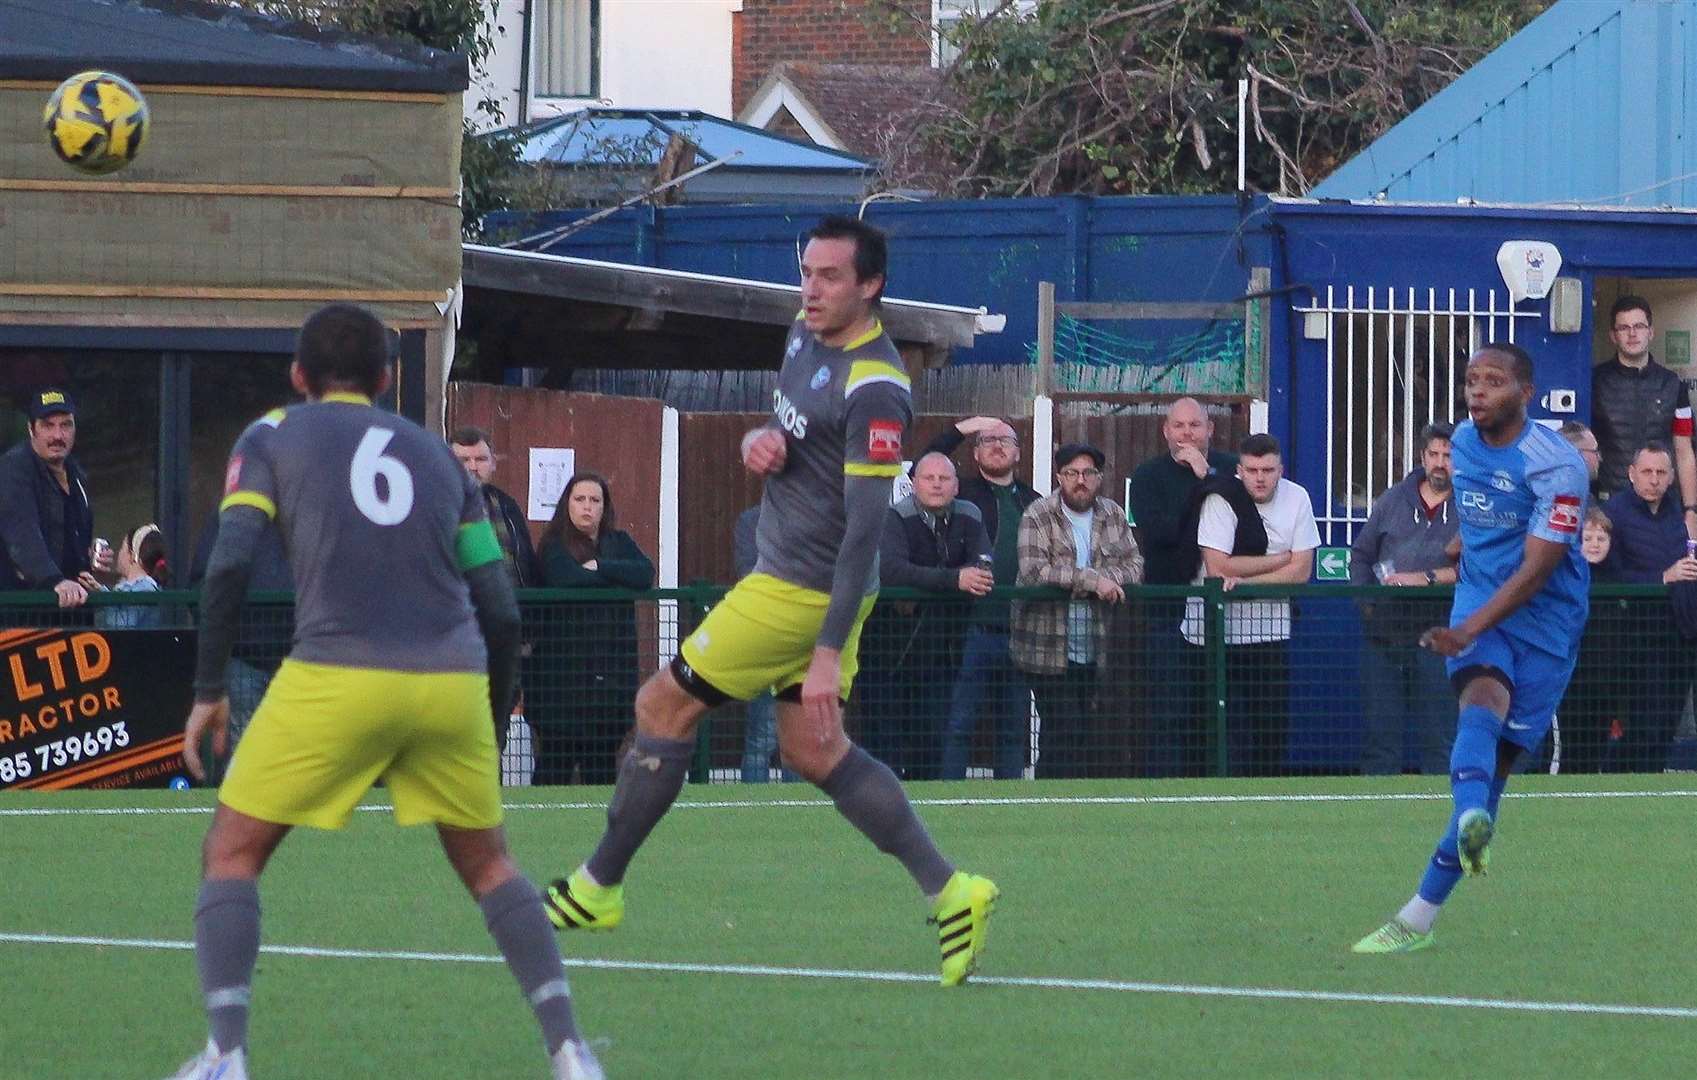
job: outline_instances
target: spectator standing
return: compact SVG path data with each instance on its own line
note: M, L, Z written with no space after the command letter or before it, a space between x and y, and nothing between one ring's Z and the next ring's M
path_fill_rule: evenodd
M1030 742L1030 686L1012 659L1009 647L1009 602L988 597L975 604L967 629L959 672L954 682L944 736L942 771L945 779L965 779L969 759L971 738L981 716L988 718L995 734L993 774L996 779L1020 779L1024 774ZM1027 508L1039 498L1035 490L1014 475L1022 457L1017 434L1010 423L997 417L976 416L961 421L935 438L924 452L952 455L964 439L972 440L973 472L959 480L959 498L976 506L992 548L993 579L1009 586L1019 577L1019 523Z
M1232 453L1210 449L1215 427L1199 401L1188 397L1172 402L1161 425L1167 451L1139 465L1131 476L1128 509L1145 562L1144 583L1152 585L1189 586L1200 563L1194 528L1198 487L1211 477L1232 478L1238 462ZM1179 630L1186 603L1181 597L1144 600L1144 683L1150 702L1149 772L1156 777L1195 774L1202 768L1197 746L1202 716L1204 678L1198 652L1185 644Z
M568 783L574 764L584 784L611 784L616 776L618 746L630 723L627 705L636 692L638 653L635 604L632 600L569 602L560 611L557 666L562 678L559 690L564 722L538 724L539 748L536 781L540 784ZM618 529L608 481L594 473L580 472L569 479L550 523L541 538L540 551L544 580L549 587L572 589L648 589L654 584L655 566L626 532Z
M1611 306L1611 336L1616 356L1592 370L1592 420L1600 452L1597 488L1606 499L1628 487L1627 470L1638 450L1653 441L1663 440L1671 448L1688 534L1697 535L1697 459L1692 448L1693 422L1688 390L1679 376L1655 360L1650 350L1653 334L1650 304L1639 296L1623 296Z
M778 747L776 699L769 688L752 698L746 704L744 747L741 776L744 783L769 782L773 756ZM738 580L753 572L758 560L757 537L761 506L757 503L740 514L735 523L733 557ZM781 771L781 779L787 782L796 781L796 775L786 768Z
M1619 742L1625 731L1622 721L1630 633L1636 605L1624 599L1593 597L1573 678L1559 708L1560 755L1559 772L1584 773L1613 770ZM1593 585L1617 582L1612 557L1612 522L1603 510L1593 505L1587 512L1582 529L1581 553L1590 567Z
M1142 582L1144 562L1122 508L1100 495L1105 455L1088 444L1069 443L1060 447L1055 456L1056 491L1030 505L1020 523L1018 586L1050 586L1068 591L1069 601L1015 601L1012 612L1011 650L1016 663L1029 675L1041 722L1041 749L1036 775L1046 778L1088 776L1087 729L1105 657L1110 606L1125 602L1124 586Z
M165 543L157 524L150 523L141 526L125 536L116 552L117 581L110 589L114 592L156 592L169 584L169 571ZM162 624L162 612L157 604L104 606L95 611L95 625L104 629L156 629ZM90 573L85 575L82 584L91 590L102 588Z
M63 389L47 389L34 394L28 402L28 438L0 457L0 589L53 590L61 608L77 607L87 600L87 589L78 579L85 571L109 572L113 566L111 553L93 551L93 516L84 472L72 455L77 431L75 404Z
M1594 432L1584 423L1574 420L1563 422L1558 431L1579 453L1586 467L1591 487L1591 496L1595 499L1601 461L1598 441Z
M477 483L491 524L494 529L515 588L535 588L543 583L541 568L530 535L527 515L514 498L492 483L498 464L489 435L479 427L467 426L456 431L450 439L450 451ZM521 679L515 690L515 704L525 685L534 685L543 677L533 647L528 643L521 648ZM506 751L513 710L509 707L506 714L495 716L497 746L502 755L504 779L509 765ZM522 763L513 771L523 773L526 767Z
M510 573L516 588L532 588L542 584L542 573L531 538L526 514L514 498L492 482L497 469L497 460L489 435L480 428L468 426L455 431L450 441L450 448L456 458L479 485L492 525L495 529Z
M1404 767L1404 733L1412 735L1421 774L1446 774L1455 720L1454 697L1440 656L1419 646L1420 634L1441 619L1447 600L1388 598L1382 594L1360 604L1365 638L1362 656L1364 722L1361 770L1366 775L1399 774ZM1351 549L1350 578L1351 585L1422 586L1455 584L1458 570L1446 550L1460 529L1454 504L1450 460L1451 424L1434 423L1422 430L1422 463L1379 499Z
M913 468L913 493L889 509L881 537L879 570L882 584L939 594L937 600L879 600L863 631L859 743L905 779L938 779L942 774L942 737L950 687L958 670L971 599L989 594L995 578L979 561L990 556L991 546L976 506L957 497L960 485L955 467L948 455L935 451L922 456Z
M1662 772L1665 765L1693 675L1691 634L1682 634L1673 609L1659 601L1634 601L1629 637L1635 662L1617 677L1625 684L1625 719L1618 764L1625 771ZM1690 555L1681 513L1669 493L1673 475L1671 455L1664 444L1652 443L1636 453L1628 472L1630 488L1610 498L1606 511L1613 524L1610 561L1619 580L1631 584L1665 584L1683 593L1697 583L1697 559Z
M1209 493L1200 510L1197 537L1203 564L1194 583L1201 584L1203 576L1224 578L1228 590L1239 584L1301 584L1309 581L1319 537L1308 492L1284 477L1280 444L1269 434L1255 434L1244 440L1239 450L1238 474L1249 500L1230 493ZM1283 771L1289 722L1289 643L1292 613L1289 600L1233 601L1227 605L1225 630L1228 725L1228 756L1232 775L1271 776ZM1204 604L1199 597L1189 600L1183 634L1193 646L1205 644Z

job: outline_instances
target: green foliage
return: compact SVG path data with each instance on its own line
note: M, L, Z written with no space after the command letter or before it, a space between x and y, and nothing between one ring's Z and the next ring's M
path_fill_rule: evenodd
M956 163L954 194L983 196L1067 193L1218 192L1236 188L1237 79L1250 79L1248 181L1254 189L1301 194L1543 11L1552 0L1040 0L1034 7L1008 0L978 19L962 19L950 36L959 56L946 73L943 100L920 129L926 149Z
M468 57L474 81L468 95L461 150L462 230L468 241L480 238L482 215L509 206L507 187L503 181L518 165L516 140L502 135L477 135L478 118L497 125L504 119L498 100L487 93L473 101L470 95L478 94L477 75L495 48L500 0L228 0L238 6L282 18L353 33L411 41L432 48L463 53Z

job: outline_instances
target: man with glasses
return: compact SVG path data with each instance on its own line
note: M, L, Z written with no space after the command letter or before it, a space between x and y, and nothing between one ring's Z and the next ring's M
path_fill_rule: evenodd
M1643 297L1623 296L1610 307L1610 336L1616 351L1614 358L1594 368L1592 386L1592 424L1599 445L1601 460L1596 487L1603 499L1628 488L1628 469L1637 450L1652 441L1667 441L1673 448L1675 468L1687 532L1697 537L1697 458L1692 445L1693 417L1687 388L1679 376L1655 360L1650 350L1654 332L1650 305Z
M1105 605L1124 603L1126 586L1142 581L1143 559L1122 508L1100 495L1105 455L1094 446L1069 442L1055 456L1055 491L1029 506L1019 526L1019 586L1063 588L1070 594L1070 601L1017 601L1013 604L1011 646L1015 662L1029 675L1042 726L1038 777L1082 777L1090 774L1087 749L1088 724L1106 654L1108 614Z
M982 714L995 730L993 774L998 780L1022 778L1028 754L1030 689L1024 676L1013 663L1009 651L1009 603L986 598L976 603L962 647L962 662L952 695L944 734L942 773L944 779L965 779L972 734ZM975 416L961 421L934 439L924 452L952 455L964 440L971 439L975 470L959 480L959 498L977 507L992 546L992 572L995 582L1011 587L1019 573L1017 544L1021 515L1039 498L1035 490L1014 475L1021 457L1018 437L1012 425L999 417Z

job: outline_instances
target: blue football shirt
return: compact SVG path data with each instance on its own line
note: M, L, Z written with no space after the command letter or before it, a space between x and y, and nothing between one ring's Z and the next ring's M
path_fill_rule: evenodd
M1455 498L1459 512L1462 555L1450 624L1456 627L1481 606L1522 564L1527 534L1568 547L1567 553L1543 587L1525 604L1498 625L1501 631L1529 645L1559 656L1570 656L1577 648L1588 614L1589 567L1579 549L1589 474L1577 451L1557 433L1531 420L1513 445L1499 448L1486 444L1470 419L1457 426L1451 445Z

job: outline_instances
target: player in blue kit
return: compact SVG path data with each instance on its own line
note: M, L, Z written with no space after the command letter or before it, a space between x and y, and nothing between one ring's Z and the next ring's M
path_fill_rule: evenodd
M1518 754L1534 752L1547 733L1571 675L1588 612L1589 569L1579 546L1589 473L1577 452L1558 433L1528 419L1526 410L1535 390L1531 356L1513 344L1484 345L1470 358L1466 372L1466 400L1470 419L1457 427L1452 444L1454 491L1460 516L1461 564L1449 626L1427 630L1421 644L1447 657L1447 669L1459 695L1459 719L1451 759L1453 815L1415 895L1392 920L1354 945L1354 952L1374 954L1414 951L1434 944L1433 922L1460 877L1484 874L1503 789Z

